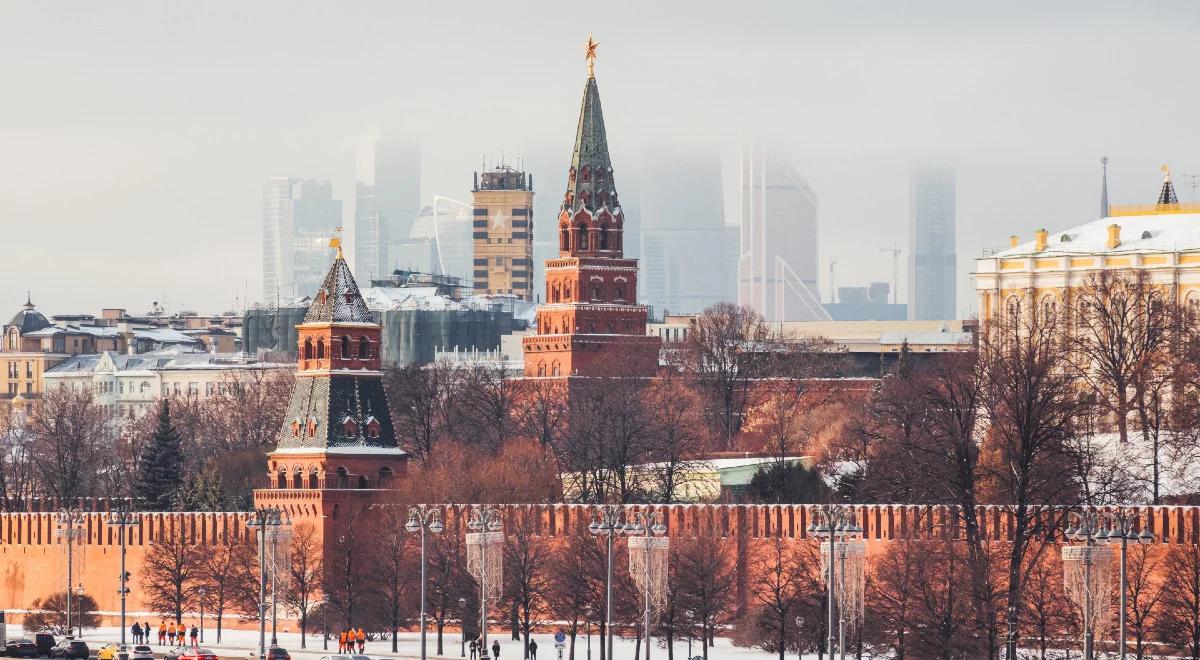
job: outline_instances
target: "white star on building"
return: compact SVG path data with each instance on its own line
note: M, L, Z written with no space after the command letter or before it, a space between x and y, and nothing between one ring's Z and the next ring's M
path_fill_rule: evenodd
M507 223L508 217L502 211L498 211L492 218L492 227L496 229L503 229Z

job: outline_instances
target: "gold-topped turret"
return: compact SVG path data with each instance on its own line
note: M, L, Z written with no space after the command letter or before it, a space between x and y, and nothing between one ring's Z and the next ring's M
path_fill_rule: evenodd
M589 34L588 40L585 45L585 59L587 60L588 72L588 78L594 78L594 63L596 56L596 50L600 43L595 41L590 33Z
M341 236L343 229L340 225L335 230L335 232L329 243L329 247L336 249L336 259L344 259L342 243L342 236Z

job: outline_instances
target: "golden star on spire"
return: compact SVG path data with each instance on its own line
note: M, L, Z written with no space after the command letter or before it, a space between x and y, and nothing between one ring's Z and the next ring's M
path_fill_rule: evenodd
M588 42L585 45L585 58L588 64L588 74L589 78L594 78L594 63L596 56L596 50L600 43L595 41L589 32Z
M1161 166L1160 171L1163 173L1165 181L1171 181L1170 169L1168 165L1165 164Z

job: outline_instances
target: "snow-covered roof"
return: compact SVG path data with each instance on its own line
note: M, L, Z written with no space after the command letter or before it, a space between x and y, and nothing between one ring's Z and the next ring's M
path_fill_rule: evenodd
M1049 234L1046 249L1036 251L1036 240L1023 243L995 254L998 258L1025 257L1046 257L1103 253L1126 253L1200 250L1200 213L1165 213L1157 214L1123 216L1102 218L1070 229ZM1120 226L1120 245L1111 249L1107 248L1108 227L1114 224Z
M62 333L81 334L99 338L113 338L121 335L121 330L113 326L73 325L69 324L64 327L53 325L25 335L29 337L36 338L52 337ZM133 328L129 330L137 340L147 340L164 344L199 344L201 340L171 328Z
M203 352L186 353L174 348L140 354L119 354L113 353L77 355L69 358L47 370L46 374L51 376L74 373L89 373L95 371L105 355L111 360L117 372L173 370L253 369L294 368L292 363L265 362L244 353L227 354Z

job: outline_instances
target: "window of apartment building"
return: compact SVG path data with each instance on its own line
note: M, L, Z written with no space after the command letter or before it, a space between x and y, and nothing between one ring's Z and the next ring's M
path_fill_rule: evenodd
M181 393L180 383L176 382L177 383L173 383L173 394L179 396Z
M15 396L17 393L17 383L8 383L8 394L11 396Z
M205 384L205 392L206 396L213 396L215 389L215 384L210 382Z
M140 393L145 394L149 391L150 385L148 381L143 381L140 386Z
M161 389L160 394L163 396L167 396L170 392L168 384L164 383L161 385Z
M187 391L189 396L195 396L199 394L199 387L198 383L194 382L189 382Z
M28 395L32 395L33 384L30 382L26 382L25 384L26 394Z
M26 378L33 378L33 363L28 361L25 363L26 369Z

